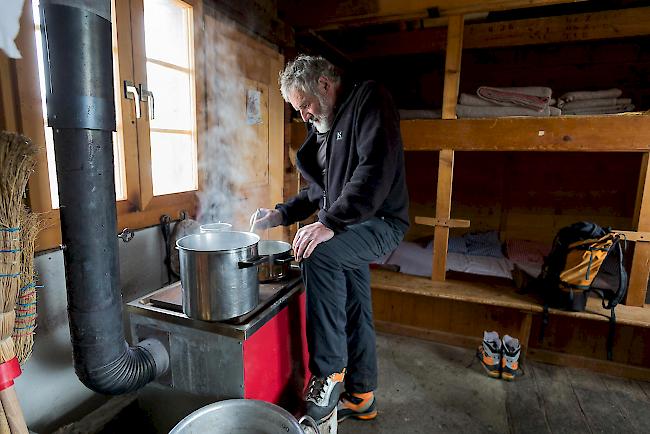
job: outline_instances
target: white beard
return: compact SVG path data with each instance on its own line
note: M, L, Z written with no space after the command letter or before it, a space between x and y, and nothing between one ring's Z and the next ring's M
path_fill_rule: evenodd
M322 134L329 132L331 128L331 123L327 120L322 118L316 121L312 121L312 123L315 127L318 132Z
M314 121L311 121L319 133L323 134L329 132L332 126L333 120L333 116L334 116L332 107L326 103L325 99L321 96L317 95L320 105L320 109L323 114Z

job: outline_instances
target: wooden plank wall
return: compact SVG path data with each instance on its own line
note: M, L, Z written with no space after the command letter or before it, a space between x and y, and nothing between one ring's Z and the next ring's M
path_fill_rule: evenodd
M632 228L639 169L641 165L641 155L631 153L576 153L456 152L454 175L454 192L451 210L452 218L471 219L471 230L499 229L503 238L519 238L550 242L559 228L582 219L587 219L618 228ZM438 160L437 152L406 152L406 169L412 215L433 215L436 191L430 185L435 185ZM408 235L409 239L432 235L432 227L413 225ZM589 174L598 172L599 176L577 175L577 167ZM463 233L467 229L452 229L452 235Z

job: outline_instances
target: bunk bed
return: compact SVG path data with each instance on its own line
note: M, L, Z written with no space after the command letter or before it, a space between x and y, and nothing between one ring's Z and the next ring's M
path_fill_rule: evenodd
M522 117L479 119L456 119L455 108L458 97L463 30L463 17L455 16L449 18L445 68L442 119L402 120L401 126L405 152L438 151L439 157L434 216L417 216L414 223L434 226L432 270L430 278L409 276L384 269L372 270L372 285L378 330L429 338L453 344L477 345L479 341L478 329L502 328L519 337L528 356L543 361L564 364L586 366L605 372L650 380L650 370L644 368L650 361L645 346L650 343L650 305L645 305L650 256L650 170L648 164L650 145L650 117L642 113L618 115L570 116L540 118ZM449 228L468 227L470 222L451 218L454 165L454 156L457 151L534 152L634 152L642 154L633 230L626 231L628 239L637 242L631 266L629 290L625 305L618 307L617 316L621 330L618 336L614 362L606 361L596 342L605 332L601 323L608 320L609 315L595 299L590 299L586 312L551 311L552 321L556 325L545 342L536 342L534 348L529 348L530 338L540 331L543 302L533 294L518 294L512 286L483 282L479 279L447 280ZM582 329L582 335L561 333L564 326Z

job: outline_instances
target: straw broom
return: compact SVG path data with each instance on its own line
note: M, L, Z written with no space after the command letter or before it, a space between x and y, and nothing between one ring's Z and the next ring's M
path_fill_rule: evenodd
M20 219L23 208L23 197L27 182L35 164L36 146L26 137L14 133L0 132L0 272L0 364L6 366L17 357L12 336L15 319L15 305L20 286L20 275L22 264L20 229ZM15 392L12 380L0 392L0 397L12 434L28 432Z
M37 297L36 276L34 268L34 254L36 238L42 227L42 223L37 214L31 212L24 206L21 215L21 250L22 262L20 284L15 307L16 318L13 333L16 355L21 366L31 356L33 344L34 331L36 327L37 309L36 310Z

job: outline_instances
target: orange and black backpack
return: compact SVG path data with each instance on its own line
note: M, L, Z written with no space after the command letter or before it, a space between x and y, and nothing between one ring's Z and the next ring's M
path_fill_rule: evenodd
M548 307L584 312L590 292L598 294L602 301L603 308L610 310L610 323L607 341L607 357L611 361L616 318L615 307L625 296L628 284L628 276L624 266L623 247L624 240L621 235L590 222L578 222L561 229L555 237L551 251L545 259L539 281L544 300L544 312L542 330L542 339L545 326L548 322Z

